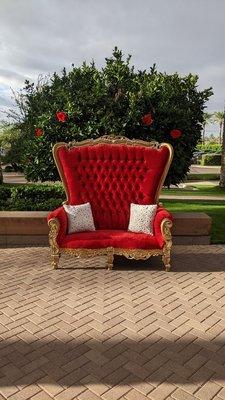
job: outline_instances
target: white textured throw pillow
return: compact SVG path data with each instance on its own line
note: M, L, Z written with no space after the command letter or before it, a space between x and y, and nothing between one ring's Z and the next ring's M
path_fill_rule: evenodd
M88 201L88 203L77 205L68 205L64 204L63 206L66 212L68 220L68 233L80 232L85 231L95 231L95 227L90 203Z
M131 203L130 210L130 219L128 229L130 231L140 233L146 233L152 235L153 235L153 223L157 208L157 205L143 205Z

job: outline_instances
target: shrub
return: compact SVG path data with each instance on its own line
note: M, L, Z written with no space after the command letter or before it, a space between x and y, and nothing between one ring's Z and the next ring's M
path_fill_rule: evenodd
M7 167L6 165L4 171L7 172L13 172L13 167L11 165L7 165Z
M221 164L221 154L215 154L211 153L213 154L204 154L202 157L201 161L201 165L206 166L220 166Z
M206 102L212 94L211 88L202 91L198 91L198 76L190 74L181 78L177 73L170 75L156 71L155 65L148 71L135 71L134 67L130 65L130 55L125 61L122 52L116 48L111 58L106 58L106 65L99 71L93 62L89 66L85 63L80 67L74 67L68 72L64 68L61 75L54 73L50 78L41 80L36 87L33 83L26 81L24 91L17 98L17 104L21 111L22 122L17 125L21 132L25 145L23 161L27 180L55 181L59 179L53 160L51 151L54 144L59 141L67 142L75 140L77 141L89 138L96 138L104 134L112 133L145 140L171 143L175 150L173 162L166 180L167 185L176 184L183 180L188 172L194 150L201 136L202 125L204 121L203 114Z

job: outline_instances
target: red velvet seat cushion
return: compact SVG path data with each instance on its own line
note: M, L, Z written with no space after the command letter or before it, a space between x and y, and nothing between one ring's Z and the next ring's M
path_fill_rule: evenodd
M155 236L152 236L148 234L140 233L135 233L122 230L96 230L98 231L86 232L82 232L70 234L65 236L60 244L60 247L65 248L103 248L110 247L128 249L156 249L161 247Z
M163 146L159 149L153 147L105 144L99 144L93 146L89 145L78 147L73 147L69 149L65 146L59 147L57 151L57 155L60 166L63 173L68 191L68 204L75 205L90 202L93 214L96 229L119 229L126 230L129 222L130 208L130 203L141 204L155 204L156 200L156 192L169 157L169 150L167 146Z

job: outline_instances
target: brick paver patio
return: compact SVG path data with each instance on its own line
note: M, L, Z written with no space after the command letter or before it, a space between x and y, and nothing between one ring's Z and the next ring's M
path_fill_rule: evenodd
M136 400L148 399L157 400L225 399L225 246L179 246L174 249L172 273L165 273L157 259L147 262L136 263L120 259L116 260L117 269L111 271L105 270L105 258L100 258L87 261L65 257L61 261L62 269L55 271L50 268L47 248L0 249L0 399L65 400L77 399L82 400L113 399Z

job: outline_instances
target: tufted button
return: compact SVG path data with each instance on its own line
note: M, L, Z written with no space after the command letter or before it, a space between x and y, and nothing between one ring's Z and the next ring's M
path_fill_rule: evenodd
M150 191L144 194L141 190L143 180L150 169L149 163L149 149L143 150L123 146L119 149L113 146L106 151L103 147L96 148L95 146L85 146L83 147L74 149L74 160L71 156L68 166L71 172L70 179L74 181L74 188L71 189L71 197L75 203L80 203L90 201L92 205L93 210L96 220L96 226L101 229L113 228L118 229L124 229L129 218L130 203L147 203L151 200ZM158 161L153 153L152 162L158 165L160 160Z

